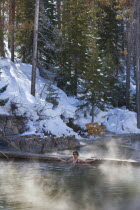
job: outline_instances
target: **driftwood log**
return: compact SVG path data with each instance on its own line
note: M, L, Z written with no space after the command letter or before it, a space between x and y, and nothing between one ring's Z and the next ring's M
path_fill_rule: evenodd
M29 160L44 161L62 161L58 158L62 158L62 157L67 159L69 157L64 156L50 155L43 155L39 154L27 153L23 152L7 151L0 151L0 159L13 160Z
M53 161L57 161L61 162L60 158L61 159L67 160L71 158L71 156L57 155L45 155L29 153L18 152L8 151L0 151L0 159L7 160L24 160L41 161L46 162ZM100 158L102 159L96 158L89 158L91 159L87 159L89 164L100 165L98 164L103 164L118 165L125 165L123 166L129 165L136 166L140 166L140 162L132 160L126 160L114 159Z
M117 165L122 165L126 166L129 165L136 166L140 166L140 162L138 161L132 160L128 160L114 159L102 158L100 159L97 158L93 159L87 159L89 160L93 160L93 162L90 162L96 164L94 165L98 164L96 165L101 164Z

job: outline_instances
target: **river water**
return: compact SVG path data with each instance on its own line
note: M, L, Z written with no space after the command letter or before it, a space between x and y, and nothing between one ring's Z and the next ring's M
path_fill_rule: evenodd
M63 210L140 210L140 168L131 166L123 166L103 164L96 166L93 164L74 165L66 163L54 162L47 163L27 162L22 161L18 162L5 162L0 161L0 209L9 210ZM116 144L112 143L108 145L102 146L90 145L82 147L79 152L81 158L98 157L103 157L127 159L140 159L140 151L131 150L123 147L118 147ZM70 155L72 151L59 152L59 153Z

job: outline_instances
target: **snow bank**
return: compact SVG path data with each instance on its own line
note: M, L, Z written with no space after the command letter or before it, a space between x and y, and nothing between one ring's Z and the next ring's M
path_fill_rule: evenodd
M100 112L100 114L96 117L98 117L98 121L105 124L107 128L107 130L120 134L129 133L140 133L140 129L137 128L137 118L136 113L128 110L118 109L120 108L114 108L116 109L112 109L107 112Z
M65 135L76 135L77 138L81 138L73 130L66 125L68 118L73 118L75 123L80 126L84 129L86 129L85 124L91 122L91 118L88 113L86 117L84 116L83 112L76 113L78 103L78 100L72 97L68 97L62 90L53 85L53 87L58 95L58 106L54 108L53 104L46 102L46 97L48 93L48 86L50 85L50 81L40 77L38 70L37 69L36 90L36 97L34 97L30 94L31 82L31 75L32 65L20 63L16 64L12 63L9 59L0 59L0 68L2 73L0 77L0 88L7 84L8 84L7 90L3 93L0 96L1 99L9 98L8 103L4 107L0 107L0 114L15 114L21 116L27 117L29 120L29 124L30 130L26 134L36 133L38 134L42 134L45 132L60 136ZM140 129L137 129L136 123L136 113L127 110L115 108L108 111L104 112L98 110L97 115L94 120L100 124L102 123L107 126L107 130L117 133L140 133ZM12 110L11 107L12 102L16 104L17 108L16 110Z
M135 112L130 111L126 109L115 108L107 111L98 111L98 112L95 118L95 122L98 122L99 126L101 124L105 125L108 131L113 132L117 134L135 133L140 133L140 129L137 128L137 116ZM76 119L75 122L77 124L84 129L86 129L85 124L91 122L91 117L89 116L85 118L83 117L82 113L78 116L80 117Z
M31 72L32 66L28 64L13 64L10 60L6 59L0 59L0 68L2 73L0 80L0 87L2 87L6 84L8 84L7 90L2 94L0 96L2 98L9 98L8 103L4 107L0 107L0 114L15 114L21 116L27 117L29 120L29 124L30 130L25 134L37 133L41 133L45 132L60 136L65 135L74 135L78 136L72 129L68 127L64 121L61 118L62 115L68 118L73 118L75 114L76 108L71 102L71 101L66 95L63 91L54 86L54 87L58 93L59 101L58 107L54 109L52 103L47 103L45 99L47 92L46 88L44 88L47 83L49 84L49 81L39 76L39 72L37 70L36 97L34 97L30 94L31 82ZM18 108L13 112L11 108L12 103L16 104ZM43 89L43 94L41 93Z

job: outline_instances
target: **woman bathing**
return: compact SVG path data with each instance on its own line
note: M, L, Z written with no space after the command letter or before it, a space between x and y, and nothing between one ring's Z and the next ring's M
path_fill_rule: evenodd
M73 158L69 159L70 160L66 161L74 164L85 163L85 161L80 159L78 159L79 155L80 154L76 151L74 151L73 154Z
M78 158L79 154L78 151L74 151L73 154L73 158L72 158L68 160L60 159L61 161L65 162L74 163L72 164L86 163L90 163L95 161L93 160L82 160Z

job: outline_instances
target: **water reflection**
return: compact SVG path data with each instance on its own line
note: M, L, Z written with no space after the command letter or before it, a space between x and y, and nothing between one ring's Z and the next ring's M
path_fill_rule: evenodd
M82 164L84 165L75 165L64 163L56 163L16 162L6 163L8 162L0 162L0 209L9 210L48 210L52 209L57 210L133 210L139 209L140 203L139 196L140 198L140 169L138 168L127 166L113 166L105 164L98 166ZM81 157L95 156L110 156L113 150L115 157L119 156L132 158L134 152L128 150L125 154L117 148L114 150L95 147L90 145L89 147L81 148Z

